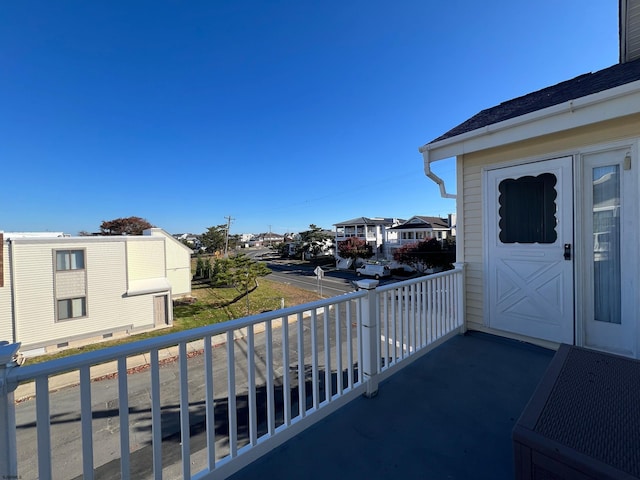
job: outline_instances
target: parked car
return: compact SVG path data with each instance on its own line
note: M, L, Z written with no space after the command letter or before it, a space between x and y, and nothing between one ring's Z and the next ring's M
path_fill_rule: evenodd
M372 276L376 279L383 277L391 276L391 272L390 267L386 265L374 264L365 264L355 270L358 276L366 275L364 276Z

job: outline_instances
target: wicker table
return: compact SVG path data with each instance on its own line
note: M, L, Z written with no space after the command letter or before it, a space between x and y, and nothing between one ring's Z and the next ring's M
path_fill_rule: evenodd
M517 479L640 479L640 361L562 344L551 362L548 369L513 430L514 459Z

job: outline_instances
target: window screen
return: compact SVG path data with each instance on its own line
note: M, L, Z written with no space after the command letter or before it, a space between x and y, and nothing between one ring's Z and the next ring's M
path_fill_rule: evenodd
M555 189L557 177L549 172L535 177L527 176L516 179L506 179L500 182L499 189L499 238L502 243L522 243L526 244L537 243L553 243L557 240L556 221L556 203L557 193Z

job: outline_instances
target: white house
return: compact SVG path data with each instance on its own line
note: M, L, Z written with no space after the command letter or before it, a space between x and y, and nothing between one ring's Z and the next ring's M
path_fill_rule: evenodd
M387 257L391 259L395 250L400 247L407 244L413 244L434 238L441 241L451 238L455 236L455 214L451 214L446 218L428 216L414 216L401 224L387 228L388 232L394 231L397 238L388 241Z
M0 340L22 343L22 352L28 355L96 341L130 333L171 325L173 318L171 299L189 295L191 291L190 249L161 229L153 228L138 236L53 237L7 233L2 240L3 252L0 273Z
M352 237L356 237L366 241L371 247L376 258L385 258L386 244L390 241L397 240L397 231L389 231L389 228L400 224L405 221L397 218L367 217L359 217L350 220L334 224L335 228L335 241L336 247L342 242ZM341 259L336 248L336 257L338 268L347 268L350 263L345 259Z
M620 62L603 70L589 73L486 109L421 147L426 174L446 188L432 172L432 163L455 156L457 169L457 260L466 264L466 325L471 328L543 344L569 343L638 358L640 350L640 204L638 192L640 168L640 35L640 1L620 0Z

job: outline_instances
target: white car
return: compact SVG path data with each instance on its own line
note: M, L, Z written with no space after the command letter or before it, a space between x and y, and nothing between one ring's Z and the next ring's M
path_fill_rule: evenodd
M387 265L373 264L365 264L355 270L358 276L366 275L364 276L371 276L377 279L382 277L386 277L391 275L391 270Z

